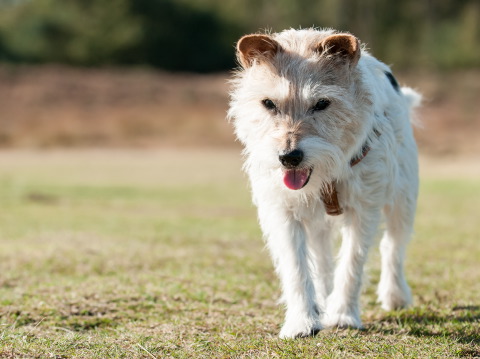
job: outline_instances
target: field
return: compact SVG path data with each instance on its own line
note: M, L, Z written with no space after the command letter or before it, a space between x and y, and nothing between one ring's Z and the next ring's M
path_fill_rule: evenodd
M276 336L282 323L282 308L277 305L279 287L257 225L255 211L250 202L246 178L240 173L240 157L237 149L40 150L0 150L0 358L338 358L361 357L397 358L451 358L480 356L480 251L478 213L480 198L480 170L478 161L422 158L421 191L415 237L409 248L407 274L414 293L415 304L411 309L386 313L376 305L374 292L379 276L378 249L373 250L368 263L368 277L362 297L364 330L325 330L313 338L281 341Z

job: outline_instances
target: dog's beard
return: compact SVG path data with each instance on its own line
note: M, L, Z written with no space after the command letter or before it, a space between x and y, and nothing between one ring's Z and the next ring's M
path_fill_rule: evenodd
M341 179L348 167L348 162L344 154L337 146L333 145L318 137L310 137L302 139L299 143L299 148L301 148L305 155L304 159L297 169L288 169L283 167L279 160L279 154L280 150L276 147L273 141L262 141L246 147L244 153L246 157L244 168L249 175L253 187L258 183L262 183L262 186L279 187L289 191L305 194L318 194L318 191L326 185L334 181Z
M304 166L311 169L311 174L307 185L304 187L307 192L317 194L319 190L333 182L340 180L344 177L348 168L347 164L348 162L343 152L337 147L317 137L311 137L305 139L300 142L303 150L306 155Z

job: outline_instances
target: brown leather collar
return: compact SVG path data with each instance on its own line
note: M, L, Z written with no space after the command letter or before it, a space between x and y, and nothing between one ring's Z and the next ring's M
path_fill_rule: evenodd
M343 210L340 206L338 199L338 194L334 182L331 182L324 187L321 192L321 196L325 206L326 214L334 216L341 215L343 212ZM362 153L354 157L350 161L350 166L352 167L356 165L362 161L366 156L371 149L371 148L366 142L362 147ZM378 137L382 134L377 130L373 128L373 131Z

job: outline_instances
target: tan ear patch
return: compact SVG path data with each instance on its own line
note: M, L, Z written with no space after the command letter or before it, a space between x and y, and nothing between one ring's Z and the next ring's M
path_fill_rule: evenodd
M360 53L361 53L359 40L355 36L348 34L337 34L326 37L318 46L317 51L324 55L338 57L340 57L347 60L352 66L356 65L360 57Z
M276 53L280 50L280 45L274 39L267 35L262 35L254 34L252 35L247 35L242 37L237 44L237 48L238 58L240 62L244 68L250 67L253 63L255 59L259 60L264 59L270 59L274 57Z

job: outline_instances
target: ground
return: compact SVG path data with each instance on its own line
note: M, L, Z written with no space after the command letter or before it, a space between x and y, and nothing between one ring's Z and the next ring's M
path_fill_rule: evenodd
M421 157L421 187L415 237L408 250L407 273L414 295L414 306L406 311L383 312L375 302L375 287L379 277L378 248L373 249L367 268L368 278L362 296L364 330L326 330L311 338L295 340L278 340L277 335L282 323L283 309L276 303L280 294L277 280L261 237L245 177L240 170L241 163L238 149L158 149L38 150L0 150L0 358L348 358L352 357L393 358L451 358L480 356L480 245L478 241L478 204L480 200L480 164L467 158L446 162L444 158Z

